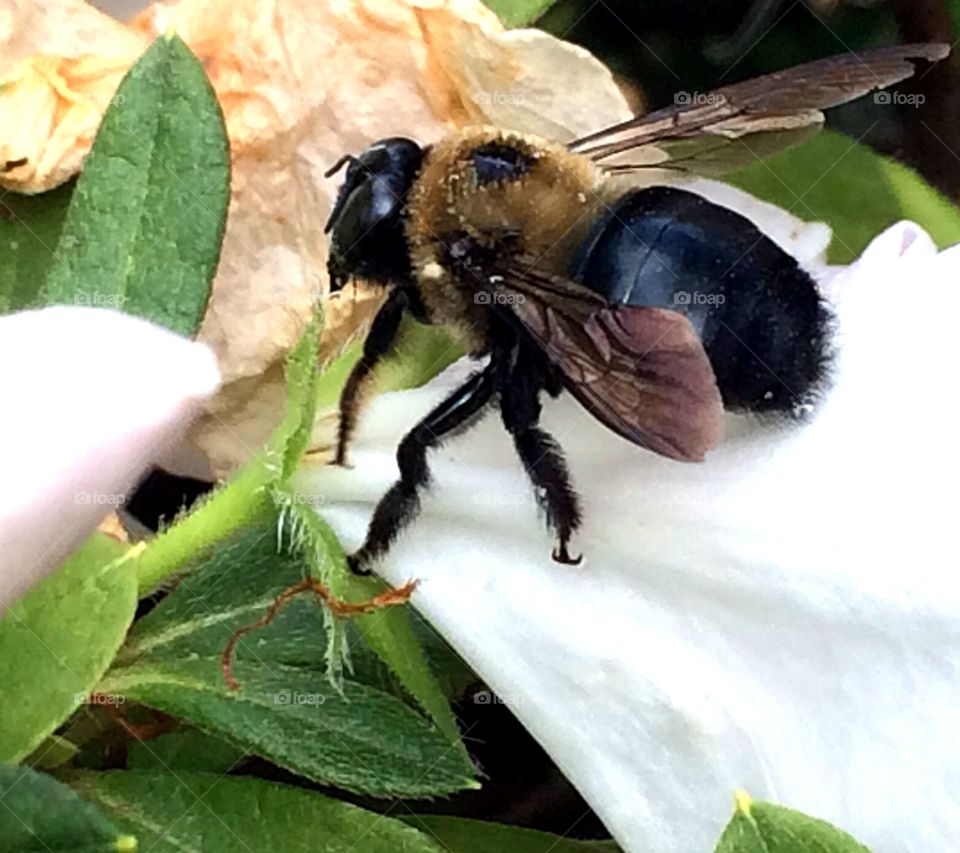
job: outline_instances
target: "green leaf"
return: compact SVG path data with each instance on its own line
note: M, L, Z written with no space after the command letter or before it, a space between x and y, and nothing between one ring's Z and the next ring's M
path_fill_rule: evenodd
M471 772L447 739L401 701L364 685L346 681L338 692L316 671L279 665L237 661L233 670L243 689L232 691L226 686L218 657L137 666L113 671L100 685L100 691L142 703L182 719L242 749L247 750L314 781L332 784L350 791L377 796L421 797L440 795L475 787Z
M380 657L419 704L430 716L439 728L461 753L464 761L468 761L466 750L462 743L458 726L441 687L430 667L404 608L393 607L358 617L353 621L368 644ZM384 585L372 579L350 576L344 586L346 600L361 600L372 597L384 590Z
M435 675L446 698L451 701L460 699L471 686L477 685L480 681L479 677L448 642L430 623L413 608L408 613L413 631L429 661L431 670Z
M323 323L322 311L318 305L316 315L288 356L286 374L287 403L284 417L268 444L268 452L275 452L281 459L279 484L285 484L297 467L308 447L315 420L317 408L317 386L318 378L317 355Z
M464 354L463 344L454 340L448 330L438 326L428 326L405 317L401 324L395 351L376 371L376 393L418 387L429 381ZM339 356L326 366L319 378L318 385L317 407L321 410L328 410L336 407L342 390L350 371L359 359L363 344L358 343L349 347Z
M951 22L953 32L956 37L960 38L960 0L947 0L946 6Z
M0 314L42 305L40 290L55 257L55 252L73 188L72 183L49 192L33 196L8 193L0 197Z
M136 838L124 834L97 808L86 801L66 786L44 774L22 767L0 766L0 835L5 853L25 853L29 851L46 851L50 853L93 853L97 851L133 851L137 849Z
M745 792L737 792L735 814L725 829L714 853L871 853L868 849L856 841L849 835L825 822L777 805L753 801Z
M44 739L34 752L25 759L25 763L42 770L52 769L73 760L79 752L79 747L69 739L55 735L51 735Z
M383 665L358 634L351 620L347 624L354 673L343 687L343 696L327 682L322 662L329 641L315 601L305 597L288 605L270 625L245 636L235 649L234 668L242 687L240 694L227 691L219 656L236 630L261 618L282 590L302 579L309 568L299 555L278 552L277 527L250 530L222 547L135 626L101 692L119 692L195 723L199 728L313 778L331 780L350 788L350 777L340 777L338 739L331 739L323 726L341 727L341 714L354 719L353 736L371 739L373 749L392 761L390 740L411 737L442 762L434 769L428 763L404 768L405 781L432 788L436 794L471 785L473 769L466 755L443 734L378 686L391 690ZM273 693L323 694L323 705L289 708L273 701ZM183 668L200 660L200 675L194 673L184 706L173 685L183 676ZM168 681L170 686L128 689L113 682L139 679ZM305 715L306 719L283 728L271 725L278 717L291 718L291 713ZM232 715L240 699L245 722L237 724ZM165 666L159 677L151 667ZM259 732L265 736L262 742L252 738ZM379 772L379 763L365 762Z
M319 310L290 354L287 370L287 399L284 417L263 451L255 455L240 471L184 518L155 538L140 555L137 562L140 594L146 595L176 572L182 571L237 531L259 518L266 518L273 510L272 498L276 489L283 485L300 460L306 448L315 419L317 400L316 348L322 328L322 315Z
M196 331L204 312L219 254L229 196L229 151L221 110L201 64L177 36L167 35L157 39L124 78L104 118L75 189L57 247L57 257L46 280L46 302L110 305L152 320L186 336Z
M182 773L119 772L83 773L70 778L71 787L112 815L120 827L137 835L141 850L157 853L215 853L230 850L268 851L275 850L290 853L437 853L442 849L424 835L398 821L309 791L250 778L220 777L212 774Z
M445 816L408 815L400 816L402 820L438 840L444 849L452 853L552 853L617 853L621 849L612 841L581 841L569 839L539 831L477 820Z
M531 25L547 11L557 0L485 0L485 4L496 13L503 23L509 27L522 27Z
M462 754L464 761L469 761L455 719L438 681L432 672L412 627L405 608L391 607L351 619L367 643L386 664L408 691ZM332 528L304 501L298 501L299 493L292 491L289 497L286 513L294 522L296 546L307 558L313 575L326 584L335 597L349 601L360 601L372 598L387 589L383 582L355 575L348 567L344 553ZM336 626L331 626L330 635L335 641L326 654L328 663L337 664L337 647Z
M196 771L223 774L233 769L247 755L244 751L195 729L185 728L161 735L148 741L133 740L128 743L126 767L131 770L161 771Z
M259 619L282 591L301 580L310 569L300 555L279 550L276 525L267 519L263 526L247 530L227 541L183 579L155 609L136 622L115 662L115 666L182 660L191 656L218 657L235 631ZM235 659L308 668L320 674L328 638L314 600L304 597L286 606L271 625L244 637L235 650ZM366 647L354 630L351 636L353 679L380 688L386 687L384 668L374 653Z
M0 704L0 761L16 762L28 755L83 702L110 664L134 616L136 601L136 580L129 561L121 556L125 547L102 535L95 534L56 571L12 606L0 624L0 680L6 697Z
M810 140L728 177L731 182L763 199L785 208L802 219L823 221L834 229L834 237L828 252L830 263L849 263L857 257L871 240L887 227L904 218L913 220L928 230L938 246L945 247L960 241L960 210L926 183L916 172L839 133L825 130Z
M377 393L420 387L466 353L463 344L454 339L449 330L436 326L428 326L405 317L401 327L394 355L377 372Z

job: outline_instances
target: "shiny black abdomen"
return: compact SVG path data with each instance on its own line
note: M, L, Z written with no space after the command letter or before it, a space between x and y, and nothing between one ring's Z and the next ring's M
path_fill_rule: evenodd
M826 372L829 315L810 276L791 257L746 218L693 193L672 187L654 187L626 193L598 222L574 258L571 273L576 280L618 303L664 307L685 314L701 337L715 373L726 408L756 411L799 411L808 404Z

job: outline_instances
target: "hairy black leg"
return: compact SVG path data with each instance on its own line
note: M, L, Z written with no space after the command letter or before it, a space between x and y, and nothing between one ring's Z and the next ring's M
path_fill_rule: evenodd
M348 446L356 426L365 386L372 377L376 364L392 350L403 314L409 305L406 291L400 288L393 288L376 315L364 343L363 354L352 370L342 390L339 402L339 426L334 464L345 465Z
M350 567L359 574L369 574L368 564L384 554L403 527L413 519L419 510L419 490L429 482L429 471L426 459L428 449L438 444L453 431L471 424L490 400L494 391L494 366L492 362L487 368L471 377L435 408L406 435L398 447L397 456L400 477L381 499L370 522L364 544L349 559Z
M501 412L504 425L513 438L517 452L534 486L537 499L545 514L548 527L556 531L559 542L552 555L555 561L566 564L578 564L583 557L571 557L568 550L569 540L582 521L580 507L561 448L554 438L538 426L541 409L539 397L541 390L551 391L550 377L538 354L521 341L507 359L502 359L499 380Z

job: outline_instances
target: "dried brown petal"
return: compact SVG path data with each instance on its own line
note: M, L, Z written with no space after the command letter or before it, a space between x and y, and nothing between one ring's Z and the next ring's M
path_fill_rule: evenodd
M44 189L75 172L88 148L93 128L126 65L157 35L173 28L202 61L224 109L233 157L232 198L221 260L200 338L212 345L219 357L225 387L191 435L218 474L244 461L268 436L279 418L283 360L310 318L313 302L327 293L325 223L338 183L322 174L344 152L357 151L378 138L403 134L427 143L466 123L493 123L558 139L569 139L626 117L630 112L609 71L585 51L535 30L507 32L480 0L279 0L268 5L257 0L190 0L152 5L126 28L77 2L60 2L46 14L36 2L10 26L19 42L44 52L69 41L57 28L56 14L82 18L89 41L101 54L101 76L91 78L83 105L73 116L58 109L58 89L27 74L5 126L24 124L16 115L47 116L17 147L30 162L4 177L24 189ZM344 311L331 303L322 353L337 353L364 328L380 296L368 293ZM60 68L72 91L79 87L77 65ZM45 35L31 40L19 30L29 24ZM43 158L44 175L29 170Z

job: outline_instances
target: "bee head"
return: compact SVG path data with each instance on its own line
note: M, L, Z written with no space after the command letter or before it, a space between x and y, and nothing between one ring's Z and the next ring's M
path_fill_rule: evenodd
M396 137L379 141L366 148L359 156L345 155L325 175L329 178L346 165L346 172L333 209L325 227L325 233L331 234L328 266L332 290L337 291L351 277L365 278L385 284L409 276L410 265L403 224L404 200L418 173L425 152L411 139Z

